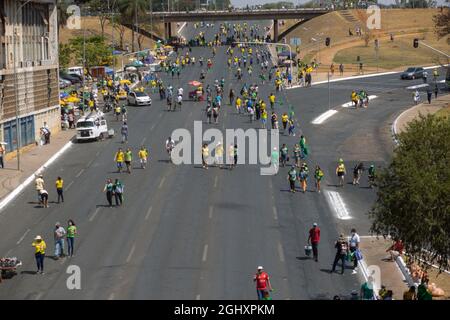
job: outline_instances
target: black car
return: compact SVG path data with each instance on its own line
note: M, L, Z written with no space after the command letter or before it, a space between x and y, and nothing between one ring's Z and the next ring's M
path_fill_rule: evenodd
M63 71L59 71L59 77L62 79L70 81L73 84L81 84L82 82L79 77L72 75L69 74Z
M401 74L401 79L415 79L422 78L424 73L424 69L421 67L410 67Z

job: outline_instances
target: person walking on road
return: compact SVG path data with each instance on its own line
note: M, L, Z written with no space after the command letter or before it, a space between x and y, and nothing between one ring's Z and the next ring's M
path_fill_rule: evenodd
M55 225L54 237L55 243L55 252L54 256L57 261L60 257L64 256L64 237L66 236L66 232L59 222L58 221Z
M295 184L298 178L296 169L295 165L292 165L290 170L289 170L287 178L289 182L290 186L290 192L294 193L296 192L295 188Z
M140 160L141 168L144 169L146 168L148 156L148 152L146 148L143 146L141 146L141 147L138 154Z
M431 104L432 94L433 94L431 89L429 86L427 89L427 99L429 104Z
M116 179L114 184L113 187L113 193L115 198L115 202L116 206L121 206L123 203L123 194L124 188L123 184L118 180L120 179Z
M44 274L44 260L45 256L46 244L42 237L39 235L37 235L34 240L35 241L31 244L35 249L35 257L37 265L37 270L36 274Z
M122 142L123 143L128 143L128 127L127 122L123 122L123 124L121 128Z
M363 172L365 170L364 165L361 161L360 163L355 166L353 170L353 180L352 184L355 185L359 185L359 182Z
M127 150L124 155L124 158L127 170L128 173L131 174L131 165L133 156L132 152L130 148L127 148Z
M324 174L322 170L319 165L317 165L315 171L314 175L316 186L316 190L319 194L321 191L321 181L323 178Z
M68 219L67 236L66 236L68 248L68 255L69 257L73 257L74 256L73 251L74 253L74 239L77 234L77 228L73 220L71 218L69 221Z
M303 163L300 169L299 175L299 179L301 184L302 192L305 193L307 188L307 182L309 171L309 170L306 163Z
M344 72L344 67L342 63L339 65L340 76L343 76Z
M313 252L313 257L316 262L318 262L318 247L320 240L320 229L317 225L317 223L313 223L313 227L309 230L308 244L311 244Z
M63 179L60 177L58 177L55 183L58 197L57 200L58 205L60 203L60 199L63 203L64 202L63 189Z
M106 183L104 187L103 192L107 193L106 194L106 197L110 208L112 207L112 203L113 189L113 184L111 179L107 179Z
M351 233L349 241L349 245L350 251L352 255L353 265L353 272L351 273L356 274L357 272L358 260L355 253L358 249L359 251L360 237L356 232L356 229L352 228L354 229L351 229Z
M264 293L268 291L268 290L273 291L270 281L270 277L269 276L264 270L262 266L258 266L257 271L257 272L254 277L253 281L256 282L256 288L257 292L258 300L262 300L264 296Z
M35 188L37 192L38 199L38 203L40 204L42 203L41 196L41 190L45 189L44 188L44 184L43 175L41 174L39 174L35 180Z
M208 167L207 160L209 156L209 149L207 144L203 144L201 152L202 154L202 166L204 169L208 169Z
M222 168L223 158L223 152L224 152L222 143L219 141L215 150L215 161L217 166L218 164L219 168Z
M276 147L274 147L271 156L271 162L272 166L274 169L275 174L277 174L279 169L279 160L280 156L278 151Z
M44 208L49 208L48 201L49 194L48 193L45 189L42 189L39 191L40 195L40 202Z
M339 159L339 161L338 165L336 169L336 174L338 177L338 181L339 179L338 185L339 187L343 187L344 185L344 180L346 172L345 166L343 160L344 159Z
M123 168L124 161L125 159L125 154L121 148L119 148L115 155L114 160L116 163L117 169L119 174Z
M342 265L341 274L343 274L345 269L345 260L348 253L348 246L347 242L344 237L342 233L339 238L335 243L336 253L332 268L331 273L334 273L338 262L340 259Z

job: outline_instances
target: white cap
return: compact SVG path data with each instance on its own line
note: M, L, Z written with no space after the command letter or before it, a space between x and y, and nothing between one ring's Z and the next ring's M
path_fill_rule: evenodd
M38 234L35 238L35 240L42 240L42 237L39 235Z
M257 270L263 270L263 267L262 266L258 266Z
M317 223L313 223L313 226L317 226Z

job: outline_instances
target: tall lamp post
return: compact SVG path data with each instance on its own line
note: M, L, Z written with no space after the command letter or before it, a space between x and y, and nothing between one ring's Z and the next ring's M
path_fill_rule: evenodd
M16 128L17 160L17 170L20 171L20 156L21 134L20 130L19 111L18 87L16 59L16 23L18 18L18 14L21 13L21 9L33 0L28 0L17 8L15 11L15 18L13 22L13 61L14 82L15 92L15 112Z

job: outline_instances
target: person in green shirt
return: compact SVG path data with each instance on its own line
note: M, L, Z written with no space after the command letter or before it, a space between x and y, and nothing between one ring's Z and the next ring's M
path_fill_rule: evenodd
M279 153L276 147L274 147L271 156L271 162L273 167L275 171L275 174L278 173L279 163L279 157L280 159Z
M322 179L324 175L323 171L321 170L320 166L317 165L315 171L314 178L315 176L316 186L316 190L319 194L321 192L320 185Z
M130 148L129 147L125 153L124 160L125 158L125 163L127 168L127 172L130 173L131 173L131 166L132 156L133 158L132 152Z
M264 291L262 300L272 300L271 296L270 298L270 293L268 291Z
M362 284L364 285L361 286L360 295L360 299L363 300L373 300L374 295L373 286L373 278L369 276L369 280Z
M69 221L68 219L67 235L66 235L68 246L68 255L69 257L73 257L75 255L73 254L74 248L74 239L76 234L77 236L77 229L75 224L73 220L71 218Z

